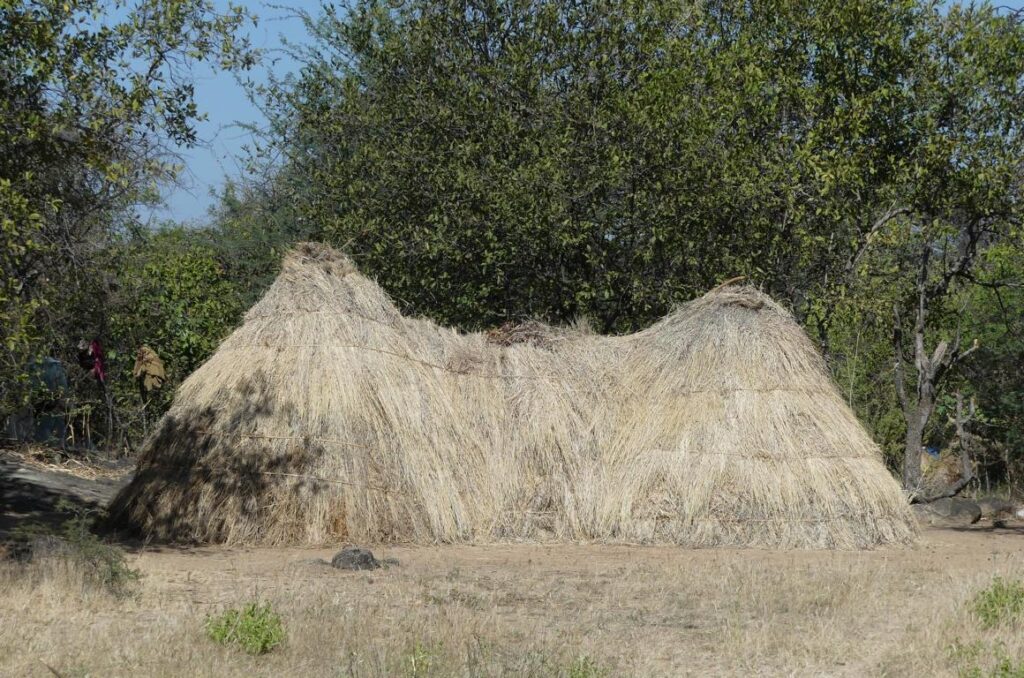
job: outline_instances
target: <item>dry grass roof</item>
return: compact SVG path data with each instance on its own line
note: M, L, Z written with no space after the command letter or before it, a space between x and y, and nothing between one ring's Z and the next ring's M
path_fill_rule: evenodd
M343 541L486 542L501 540L599 540L687 545L858 548L910 541L915 532L906 499L880 459L880 452L835 389L815 348L787 311L751 287L726 287L707 293L642 332L618 338L532 326L524 342L484 333L462 334L425 320L403 317L386 293L341 254L322 245L304 244L288 254L279 278L214 355L182 384L172 407L144 447L137 476L113 505L114 517L156 539L271 544L315 544Z

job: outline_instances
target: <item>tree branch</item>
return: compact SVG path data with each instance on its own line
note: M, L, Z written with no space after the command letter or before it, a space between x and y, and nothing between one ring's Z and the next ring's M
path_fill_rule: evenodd
M847 264L847 274L855 272L860 262L870 246L872 237L887 224L897 217L911 212L910 207L893 205L881 216L874 222L862 240L861 244L857 251Z
M929 503L939 499L953 497L959 494L969 483L975 479L973 473L968 477L963 477L955 483L944 490L938 493L932 495L924 496L916 494L911 497L911 503L916 504Z

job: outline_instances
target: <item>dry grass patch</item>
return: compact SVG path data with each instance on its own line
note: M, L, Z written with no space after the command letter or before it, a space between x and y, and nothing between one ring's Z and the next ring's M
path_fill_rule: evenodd
M861 676L866 675L1011 676L1024 657L1020 622L1005 620L985 630L975 604L997 575L1007 582L1024 580L1016 543L954 533L949 541L910 551L840 552L712 551L605 546L393 548L382 554L398 556L402 566L370 572L343 572L307 563L311 556L329 556L322 551L192 549L144 552L130 562L145 573L134 597L54 595L55 584L3 576L0 590L0 675L50 676L40 659L66 675L121 676L152 675L229 676L570 676L574 678L695 675ZM206 618L257 599L270 605L287 631L287 641L266 655L254 656L210 641L204 626Z
M907 670L919 674L955 675L964 678L1024 678L1024 624L1020 618L1018 598L1024 578L1024 567L1018 562L999 570L1000 574L978 574L960 581L941 597L927 596L921 607L921 616L909 627L905 646L892 651L882 664L883 674L890 676L908 675Z

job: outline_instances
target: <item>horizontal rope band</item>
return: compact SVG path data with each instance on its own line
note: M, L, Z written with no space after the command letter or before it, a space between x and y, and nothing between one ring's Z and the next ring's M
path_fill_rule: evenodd
M432 362L421 360L410 355L384 349L357 344L284 344L278 345L247 344L234 346L222 346L218 351L235 351L253 349L262 349L279 350L283 348L341 348L362 350L392 356L428 367L460 376L470 376L489 379L510 380L529 380L570 381L569 377L550 375L530 375L484 372L474 372L467 370L458 370ZM672 395L697 395L705 393L731 393L736 392L769 393L777 392L813 395L833 395L834 391L828 388L816 388L773 386L771 387L722 387L672 391Z
M878 461L876 457L865 454L860 456L840 455L806 455L798 457L786 457L774 455L736 452L703 451L697 452L666 448L648 447L645 451L669 454L677 453L687 456L722 456L749 459L798 462L804 460L815 459L869 460ZM300 435L270 435L253 433L231 432L220 433L207 429L189 429L202 435L217 436L228 438L241 438L279 440L288 440L331 443L368 450L376 450L379 446L373 446L338 438Z

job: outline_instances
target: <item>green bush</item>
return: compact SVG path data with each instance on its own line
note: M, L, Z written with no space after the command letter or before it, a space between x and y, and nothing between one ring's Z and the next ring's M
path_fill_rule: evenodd
M974 613L980 620L983 627L987 629L1001 624L1016 622L1024 616L1024 582L1018 581L1007 581L997 576L988 588L981 590L974 598L972 607Z
M206 621L206 632L211 639L220 644L239 646L252 655L258 655L268 653L284 641L285 633L280 616L273 611L269 603L260 604L253 601L241 609L230 609L215 617L208 617Z

